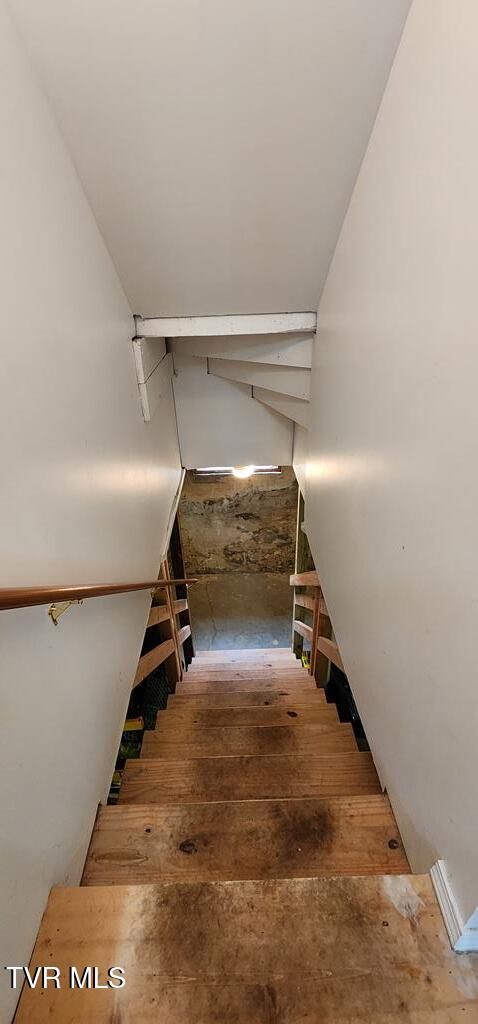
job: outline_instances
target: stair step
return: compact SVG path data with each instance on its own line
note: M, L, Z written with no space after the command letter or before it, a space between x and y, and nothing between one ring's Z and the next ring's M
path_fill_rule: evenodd
M302 797L327 797L345 795L363 795L382 792L371 753L355 751L323 754L255 755L195 758L173 761L158 759L134 759L126 762L119 798L119 804L168 804L259 799L282 799Z
M309 681L314 685L312 678L305 670L277 672L269 669L263 671L256 669L249 671L240 670L236 671L213 672L199 673L189 672L183 676L182 685L186 686L201 683L213 683L217 685L221 683L229 684L235 682L248 681L259 679L263 681L274 679L279 685L289 681L293 683L307 685Z
M218 650L196 650L194 656L194 660L198 659L219 657L225 660L229 657L268 657L269 654L279 657L296 657L291 647L224 647Z
M167 705L168 709L183 708L195 709L258 706L280 706L287 705L292 699L295 704L306 705L327 704L324 689L315 689L297 687L292 690L272 690L265 693L261 690L240 692L234 690L218 691L208 694L174 694L169 696Z
M193 664L188 668L186 676L202 676L206 678L210 675L216 677L222 674L231 675L245 676L253 674L268 674L272 673L280 675L284 674L297 675L308 675L307 670L298 662L293 663L286 662L285 664L266 661L261 662L251 661L250 663L238 662L219 662L212 664L201 665L197 666Z
M315 706L300 705L290 701L287 705L275 707L218 708L173 710L160 711L157 716L155 733L180 739L187 735L190 738L198 734L201 730L213 727L231 727L293 725L300 728L303 724L320 723L333 723L339 721L335 704L319 704Z
M235 669L250 669L256 667L260 669L264 667L273 667L279 670L288 669L304 669L303 664L292 655L281 657L276 657L272 655L261 658L242 658L200 659L194 658L188 667L188 671L194 670L195 671L219 670L225 666Z
M250 658L249 662L202 662L198 665L190 664L187 670L186 676L207 676L211 673L217 677L220 673L231 675L237 672L252 673L273 672L279 675L289 672L293 675L298 674L308 675L307 670L295 659L291 658L290 662L283 657L279 660L265 659L259 660Z
M141 758L151 758L183 759L191 757L205 757L250 754L285 754L305 752L318 753L357 749L353 729L349 723L325 725L320 724L306 725L296 728L292 725L263 727L213 727L202 731L193 739L176 740L162 737L153 731L148 731L144 734Z
M255 663L260 664L264 662L272 662L279 665L284 664L302 664L289 649L281 651L263 651L259 652L251 651L225 651L209 652L197 655L193 659L191 664L195 666L222 664L248 664Z
M311 677L307 675L286 673L278 675L274 672L259 673L255 672L250 675L246 673L240 675L236 674L228 675L211 673L205 676L192 674L183 677L179 685L183 687L195 686L212 683L216 686L232 686L236 683L251 683L253 689L257 680L259 687L266 682L275 683L275 688L279 689L283 685L299 686L316 685Z
M316 1022L350 1024L359 1020L371 1024L449 1024L460 1021L477 1021L478 965L470 958L453 954L428 876L372 876L217 883L182 883L145 886L62 888L52 890L30 966L54 964L61 970L62 988L24 988L14 1024L62 1022L109 1024L114 1021L171 1024L229 1022L248 1024ZM97 965L103 985L112 964L125 969L125 987L94 992L68 988L69 966Z
M255 676L245 679L221 679L217 681L208 680L204 681L189 681L185 679L176 685L176 694L200 694L215 693L228 690L237 692L278 690L286 689L290 691L297 689L315 692L317 688L312 678L308 675L297 679L290 676L281 679L271 676Z
M131 805L100 807L83 875L83 885L118 885L154 883L168 881L222 881L254 878L267 879L351 874L406 873L409 869L388 797L380 795L319 799L314 798L191 804L170 807Z

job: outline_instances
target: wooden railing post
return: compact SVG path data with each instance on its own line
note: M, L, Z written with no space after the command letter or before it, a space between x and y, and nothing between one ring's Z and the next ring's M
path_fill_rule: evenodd
M317 645L319 614L321 594L321 587L316 587L313 605L312 643L311 650L309 670L309 674L315 678L316 663L317 657Z
M194 648L190 625L191 625L187 585L179 585L176 589L177 598L176 605L176 613L179 618L179 636L185 637L182 641L185 667L189 665L194 656ZM170 556L173 573L178 578L185 576L185 571L182 547L181 533L178 515L176 513L172 529L170 541Z
M332 625L316 570L308 572L292 574L290 578L290 585L313 589L313 597L303 593L296 594L294 589L294 612L293 631L309 641L311 648L309 672L314 678L319 686L325 686L328 678L329 660L339 666L340 655L337 646L329 639L332 635ZM296 605L312 613L313 619L311 626L296 618L295 612Z
M168 609L168 629L170 636L174 643L174 668L171 672L171 666L167 664L166 669L168 677L168 682L175 686L177 682L182 680L182 665L180 655L176 617L174 607L175 593L174 596L170 588L166 589L166 602ZM167 559L165 559L161 565L160 578L166 581L170 579L169 569Z
M293 648L295 654L298 644L296 641L296 636L300 637L309 641L311 645L311 655L309 671L311 671L312 660L313 638L314 634L312 626L303 621L304 616L301 612L297 612L297 609L305 609L306 611L314 613L315 603L315 596L310 596L303 592L303 588L317 588L319 584L317 573L313 570L308 572L295 573L290 576L290 583L294 588L293 615ZM301 587L301 593L296 593L296 587Z
M323 596L321 587L318 587L316 593L314 616L314 625L313 656L311 660L311 673L314 677L318 685L322 687L326 685L328 677L328 660L320 649L319 644L319 638L323 637L330 638L332 631L331 622Z
M140 657L133 685L134 688L156 668L164 664L168 683L173 689L182 678L183 672L182 646L191 634L191 630L188 624L178 629L177 616L188 611L188 598L176 598L173 588L174 581L170 578L169 568L167 559L161 563L160 574L158 582L162 588L161 595L163 603L159 605L153 603L151 608L146 626L146 631L153 626L157 627L162 642Z

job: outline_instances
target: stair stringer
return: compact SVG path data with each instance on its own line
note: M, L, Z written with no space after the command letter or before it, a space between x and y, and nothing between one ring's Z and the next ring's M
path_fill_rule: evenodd
M180 348L187 355L191 356L250 362L310 369L312 362L312 350L315 334L304 332L300 334L286 334L280 335L268 334L251 336L193 337L181 339Z
M209 374L259 387L302 400L308 401L310 396L310 382L311 370L306 368L249 362L244 360L236 360L212 358L208 360Z
M305 400L282 394L260 387L252 386L252 398L273 409L294 422L307 429L309 421L309 403Z

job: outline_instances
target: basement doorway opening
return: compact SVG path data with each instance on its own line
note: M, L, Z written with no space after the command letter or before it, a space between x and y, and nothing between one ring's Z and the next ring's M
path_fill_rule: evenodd
M187 471L178 510L178 517L185 570L188 575L197 577L198 582L188 591L195 650L221 650L245 648L290 648L293 597L288 577L294 572L298 494L298 486L292 467L265 466L261 467L241 467L238 472L231 467L204 467Z

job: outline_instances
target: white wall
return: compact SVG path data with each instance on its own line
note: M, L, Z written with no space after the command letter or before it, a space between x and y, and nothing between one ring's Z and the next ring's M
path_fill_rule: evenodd
M175 367L174 388L182 462L186 469L209 465L291 465L293 426L291 421L253 399L251 385L224 380L207 373L207 358L189 356L182 347L182 340L171 342Z
M142 420L130 341L132 326L129 308L66 151L13 32L2 0L0 7L0 157L2 200L0 207L1 266L0 271L1 346L0 419L0 542L1 586L122 580L147 577L156 572L164 545L167 520L180 473L172 394L168 394L162 411L149 426ZM1 740L0 747L1 809L1 964L26 964L51 885L78 882L97 805L107 793L145 621L149 594L95 600L70 610L55 629L43 608L0 613ZM16 995L3 987L0 1008L1 1021L9 1021Z
M477 342L478 140L476 129L478 8L474 0L415 0L335 254L320 307L320 326L313 373L312 419L307 480L307 527L344 660L382 778L388 787L414 869L426 869L438 857L444 858L464 918L478 904L478 696L476 663L478 550L478 346Z

